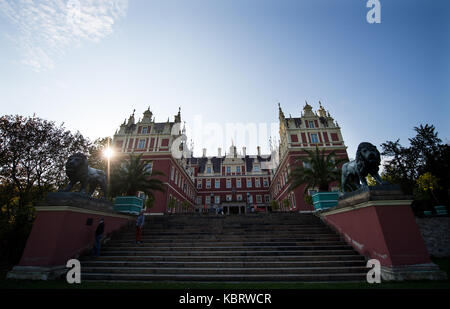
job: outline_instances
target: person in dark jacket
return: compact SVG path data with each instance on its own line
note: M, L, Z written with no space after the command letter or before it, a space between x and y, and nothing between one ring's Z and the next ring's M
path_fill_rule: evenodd
M136 222L136 244L142 244L142 239L141 241L142 235L142 230L144 226L145 220L144 210L141 210Z
M100 251L101 241L104 231L105 226L103 217L101 218L97 227L95 234L95 235L94 256L98 257L100 255Z

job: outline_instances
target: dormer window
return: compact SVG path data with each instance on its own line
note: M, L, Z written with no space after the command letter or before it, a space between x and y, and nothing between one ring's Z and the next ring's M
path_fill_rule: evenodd
M310 120L309 123L309 128L314 128L315 127L314 122L315 121Z
M144 126L146 127L142 127L142 129L141 133L143 134L147 134L148 132L148 127Z
M211 174L211 168L209 165L207 168L207 173L210 174Z
M226 168L226 173L231 173L231 168L232 167L228 166Z
M259 172L260 170L260 166L259 165L255 165L254 164L253 169L255 172Z

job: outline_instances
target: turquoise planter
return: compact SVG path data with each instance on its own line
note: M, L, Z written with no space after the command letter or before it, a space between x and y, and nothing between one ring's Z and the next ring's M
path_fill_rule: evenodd
M119 196L115 198L114 209L115 211L132 214L139 214L143 207L143 202L145 201L141 198L134 196Z
M448 213L446 207L447 206L441 205L437 206L434 206L434 207L436 211L437 215L447 215Z
M339 196L339 192L318 192L312 196L313 202L313 204L315 211L318 211L326 209L337 206Z

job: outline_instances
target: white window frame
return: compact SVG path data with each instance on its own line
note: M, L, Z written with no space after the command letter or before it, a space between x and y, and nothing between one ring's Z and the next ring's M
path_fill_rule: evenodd
M232 188L232 180L230 179L226 179L226 188Z
M252 179L251 178L247 178L246 181L247 188L252 188Z
M216 189L220 189L220 179L215 179L215 187Z
M146 140L144 139L139 139L138 145L138 149L145 149L145 144Z
M240 178L239 177L236 181L236 186L237 188L241 188L242 186L242 182Z
M211 189L211 180L209 179L206 180L206 186L205 184L206 189Z
M311 133L311 143L319 143L319 138L317 133ZM316 138L313 138L314 137Z

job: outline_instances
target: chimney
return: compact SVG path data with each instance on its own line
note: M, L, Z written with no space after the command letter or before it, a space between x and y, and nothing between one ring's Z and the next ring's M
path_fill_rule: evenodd
M246 155L246 147L244 147L242 148L243 154L244 158Z
M218 157L221 157L221 149L219 146L218 151Z
M203 157L206 157L206 148L203 148Z
M259 157L261 155L260 150L260 146L257 146L257 153Z

